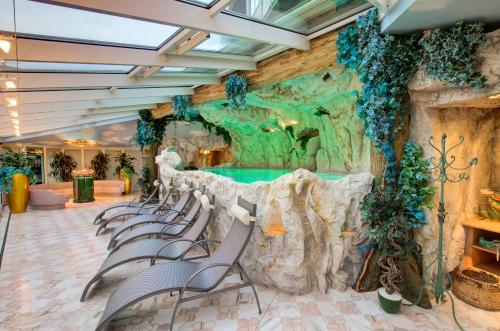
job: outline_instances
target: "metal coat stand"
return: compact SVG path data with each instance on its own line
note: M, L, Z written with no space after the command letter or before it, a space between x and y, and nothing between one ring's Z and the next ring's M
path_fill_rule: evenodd
M440 305L446 303L446 296L449 296L452 306L452 312L454 320L458 327L463 330L456 317L453 297L450 293L451 286L448 287L444 285L443 273L445 256L443 254L443 240L444 224L446 212L444 200L444 186L447 182L456 183L469 179L469 175L462 171L466 170L477 164L478 160L476 157L472 158L465 167L459 167L453 166L457 158L452 155L448 157L449 153L456 148L464 143L464 136L459 137L459 142L446 150L446 142L447 136L444 132L441 137L441 144L440 148L436 147L432 142L433 137L429 137L429 145L438 152L439 158L433 157L431 159L432 167L429 169L438 171L438 175L430 180L440 182L440 194L438 212L439 235L438 240L438 249L436 258L425 268L426 272L435 264L437 264L437 276L435 282L431 283L426 283L421 286L419 290L419 295L416 302L405 306L415 306L421 299L425 288L429 288L434 295L437 304ZM455 175L448 173L449 168L460 172L459 174ZM448 275L449 284L451 284L451 277Z

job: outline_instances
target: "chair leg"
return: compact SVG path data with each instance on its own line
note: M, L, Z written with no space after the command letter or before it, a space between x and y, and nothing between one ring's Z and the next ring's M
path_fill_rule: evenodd
M176 313L177 310L180 305L181 301L180 303L182 297L182 293L181 294L178 298L175 305L174 310L172 314L170 326L170 331L173 331L173 327L175 319Z
M262 314L260 303L257 292L252 282L243 268L239 262L237 262L237 266L240 272L240 278L241 276L243 281L243 275L246 280L246 281L252 289L255 296L259 314Z

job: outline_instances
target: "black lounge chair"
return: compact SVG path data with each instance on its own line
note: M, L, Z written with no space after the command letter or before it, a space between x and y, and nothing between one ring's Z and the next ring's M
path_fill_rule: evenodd
M159 204L155 206L147 206L140 208L128 208L118 211L107 218L102 218L98 224L99 226L96 232L96 237L100 232L101 230L107 227L109 223L120 220L125 221L126 218L128 218L139 215L150 215L153 220L161 211L166 212L170 210L177 210L175 205L174 207L168 206L167 202L171 194L171 190L169 190L168 194L165 194ZM190 184L187 191L183 192L181 197L187 194L191 197L192 184Z
M119 250L111 252L105 260L93 278L87 283L81 297L82 303L87 296L90 287L96 282L106 273L114 268L129 262L145 259L151 259L152 262L158 259L176 260L179 259L188 260L202 258L209 256L210 252L206 241L203 241L204 237L203 234L206 228L213 218L213 208L202 208L192 226L184 234L182 238L166 240L164 239L146 239L134 242L126 245ZM201 255L187 255L196 247L201 247L205 254ZM213 205L215 198L212 194L207 194L210 202Z
M118 203L113 204L105 209L100 213L96 216L93 222L94 225L100 222L100 221L108 211L118 208L141 208L147 206L153 205L159 203L158 199L156 198L160 190L164 189L162 181L155 181L154 185L155 187L154 191L142 202L134 200L117 202ZM168 192L163 192L166 193Z
M154 225L159 226L161 229L166 228L172 229L169 233L169 237L178 236L193 222L201 207L201 201L197 198L191 205L188 212L184 212L191 198L191 194L183 194L176 204L174 208L162 215L140 215L131 218L114 228L108 246L108 250L115 248L117 242L120 242L120 246L125 243L140 237L146 236L146 234L142 235L139 234L142 229ZM201 196L202 192L198 190L196 190L193 195L197 193ZM121 242L125 238L129 238L128 240ZM126 230L129 233L122 235ZM175 224L177 226L171 226Z
M170 323L170 330L173 329L175 315L180 304L185 302L220 293L247 287L251 287L256 298L259 314L261 310L256 290L248 276L238 261L251 238L255 222L252 216L256 215L256 206L239 197L238 202L231 210L236 216L228 234L217 250L204 261L189 261L183 260L171 261L155 265L129 278L119 285L109 298L106 306L96 329L98 331L104 329L118 314L134 304L153 296L164 293L173 292L179 292ZM216 289L226 276L230 273L231 269L237 270L240 274L242 282L232 286ZM186 291L200 293L186 296Z

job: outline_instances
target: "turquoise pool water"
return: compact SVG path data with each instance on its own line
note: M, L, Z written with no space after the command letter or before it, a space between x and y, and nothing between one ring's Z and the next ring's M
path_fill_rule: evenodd
M283 169L258 169L236 168L209 168L211 169L206 169L206 171L231 178L237 182L249 184L258 181L272 181L283 175L293 172L295 170ZM335 174L333 173L321 173L317 172L315 174L323 179L328 180L333 180L342 178L346 175Z

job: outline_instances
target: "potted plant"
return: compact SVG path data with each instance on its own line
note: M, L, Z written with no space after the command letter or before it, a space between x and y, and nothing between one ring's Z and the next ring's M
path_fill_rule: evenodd
M91 161L90 164L89 168L93 170L94 170L94 179L97 180L105 180L106 178L106 172L109 167L110 157L109 159L109 154L106 154L101 151L99 151L94 157Z
M63 152L52 153L50 164L49 164L51 169L49 173L52 176L56 178L56 180L63 182L67 182L72 181L72 173L77 167L77 163L72 156Z
M29 189L30 181L35 184L36 180L36 176L29 166L29 157L24 147L19 150L21 151L15 151L11 148L7 148L5 153L0 155L0 189L7 191L7 199L9 207L11 213L22 213L26 211L29 200Z
M136 158L131 156L124 152L115 157L115 161L119 164L115 168L115 175L118 175L120 179L125 181L125 194L130 194L132 187L132 178L136 173L134 167L133 162Z

